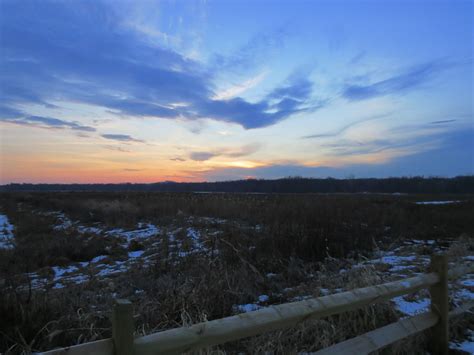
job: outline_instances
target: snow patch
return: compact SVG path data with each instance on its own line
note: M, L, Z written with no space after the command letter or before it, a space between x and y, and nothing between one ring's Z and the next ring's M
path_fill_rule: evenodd
M255 311L262 308L263 307L257 304L245 304L241 305L233 305L234 313L243 313Z
M474 279L466 279L468 280L463 280L459 282L464 286L470 287L474 287Z
M395 308L401 312L407 315L413 316L413 315L427 311L430 305L430 299L426 298L415 301L410 302L405 300L403 296L398 296L400 297L396 297L392 300L395 304Z
M468 339L460 343L456 342L450 342L450 348L453 349L457 350L464 351L470 354L474 354L474 331L472 330L468 330L469 334Z
M95 257L89 262L94 263L96 263L103 260L108 258L109 257L105 255L101 255L96 257ZM87 262L86 262L84 266L88 264ZM83 264L82 262L81 265Z
M12 249L15 247L14 242L14 237L13 230L14 232L14 227L13 225L9 223L8 217L6 215L0 214L0 249Z
M258 302L263 303L263 302L267 302L269 300L269 296L264 294L265 295L260 295L258 298Z
M134 258L138 258L141 257L144 252L143 250L138 250L140 251L133 251L128 253L128 257L132 259Z
M126 239L129 244L132 240L141 239L146 239L159 234L161 230L156 226L150 223L146 224L142 223L137 224L138 229L129 231L119 228L113 229L104 233L114 237L122 237Z
M73 266L63 267L53 266L52 268L54 272L55 276L54 277L54 281L58 281L65 275L78 271L78 269L76 266L72 265Z
M459 203L462 201L458 200L449 200L445 201L423 201L415 202L416 204L421 205L441 205L448 204Z

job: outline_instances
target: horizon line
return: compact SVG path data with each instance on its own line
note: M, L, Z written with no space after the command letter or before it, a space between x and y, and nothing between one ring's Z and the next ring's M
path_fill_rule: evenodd
M472 174L466 174L453 176L427 175L408 175L379 177L351 177L351 176L340 178L330 176L322 177L291 176L287 176L275 178L250 178L227 180L205 181L179 181L167 180L152 182L132 182L128 181L120 182L11 182L0 184L0 187L12 185L137 185L170 184L201 184L206 183L210 184L249 181L267 181L290 180L329 180L327 179L336 180L366 180L373 179L377 180L396 179L413 179L417 178L428 179L453 179L465 177L474 177L474 173Z

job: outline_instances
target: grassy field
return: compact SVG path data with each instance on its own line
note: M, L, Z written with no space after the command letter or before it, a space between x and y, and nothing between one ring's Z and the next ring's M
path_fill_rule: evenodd
M223 317L267 306L374 284L424 271L431 253L442 250L453 256L453 261L470 261L474 254L474 197L470 195L330 194L145 193L82 192L28 193L1 193L0 260L0 352L25 353L110 337L109 312L114 298L128 298L133 301L137 335ZM425 305L426 295L422 293L410 297L371 306L356 312L321 320L308 321L295 328L223 345L209 350L230 353L290 353L313 351L391 322L411 312L413 307ZM472 275L468 275L453 291L453 306L465 299L474 297ZM424 348L423 335L391 347L389 353L407 353ZM474 323L470 315L453 325L453 342L461 343Z

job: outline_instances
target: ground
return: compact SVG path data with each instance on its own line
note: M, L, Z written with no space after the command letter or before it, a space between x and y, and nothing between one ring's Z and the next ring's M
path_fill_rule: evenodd
M28 263L29 272L22 272L23 265L7 264L11 272L2 279L7 301L22 309L30 307L31 317L43 319L43 328L31 329L32 335L12 331L3 323L9 338L4 342L15 352L44 349L101 338L109 335L108 312L114 298L128 298L134 302L138 335L239 313L253 311L270 305L326 295L351 289L414 276L426 272L432 253L447 253L450 257L450 267L474 262L474 238L468 233L446 238L438 236L434 239L392 238L387 243L387 236L397 227L388 224L377 228L380 233L369 238L370 250L363 252L347 252L345 257L333 256L335 248L325 240L324 257L317 260L299 258L295 252L287 257L276 256L267 237L267 224L212 216L194 215L181 211L161 219L151 218L125 224L87 218L76 218L77 214L61 210L36 206L29 200L20 203L18 215L12 214L19 225L27 219L22 212L34 217L39 230L39 223L47 224L47 238L58 238L62 243L78 245L85 250L73 250L67 255L52 256L59 247L55 245L49 247L50 257ZM354 325L350 327L337 317L308 323L291 332L278 332L278 341L265 335L219 348L230 353L235 351L250 352L272 349L295 352L313 351L320 348L428 309L429 295L426 290L359 311L348 316ZM22 251L25 235L5 211L0 217L0 247L6 256ZM451 348L473 353L473 319L465 318L453 325ZM474 274L466 274L450 285L450 307L454 308L474 298ZM458 208L463 202L457 199L409 201L417 209L434 209ZM314 345L307 336L316 329L325 336ZM359 223L356 229L373 235L370 223ZM393 349L401 353L406 352L406 346L399 345ZM10 313L12 323L25 321ZM291 344L297 338L301 346ZM285 239L293 240L291 234L286 234ZM70 304L65 304L64 298L71 299Z

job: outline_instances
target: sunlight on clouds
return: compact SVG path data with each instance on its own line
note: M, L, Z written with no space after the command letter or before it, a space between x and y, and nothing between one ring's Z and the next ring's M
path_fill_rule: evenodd
M253 77L238 84L219 91L215 95L212 99L215 100L227 100L231 98L235 97L256 86L265 79L269 71L265 71Z
M233 167L237 167L250 169L264 166L269 165L260 162L250 161L229 161L231 162L216 163L216 166Z
M359 164L374 167L392 164L392 171L397 172L397 160L432 151L458 152L449 139L472 128L472 60L472 47L468 21L462 6L442 9L437 5L413 4L412 12L396 5L387 9L370 2L348 2L345 17L334 4L323 4L283 2L275 7L228 2L224 4L201 1L155 2L151 1L121 2L107 0L97 3L84 2L82 12L60 2L44 2L41 7L12 1L4 3L6 16L0 24L6 57L0 59L3 68L0 113L1 182L25 181L76 182L150 182L164 180L193 181L227 171L226 177L257 176L279 177L301 171L316 173L315 167L343 168ZM435 167L441 163L434 157L426 166ZM351 36L341 36L346 26L351 28ZM462 135L467 151L470 140ZM458 164L468 166L470 161L463 161ZM375 10L384 16L373 16Z

